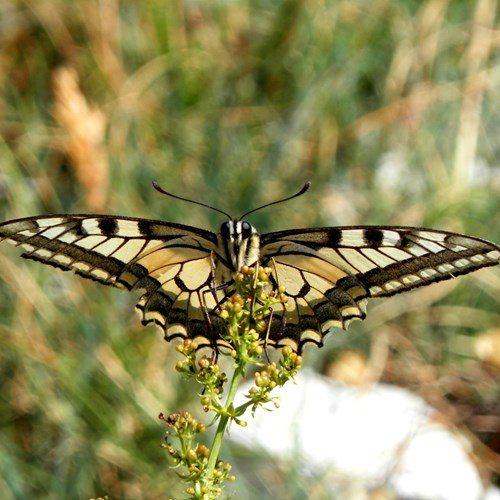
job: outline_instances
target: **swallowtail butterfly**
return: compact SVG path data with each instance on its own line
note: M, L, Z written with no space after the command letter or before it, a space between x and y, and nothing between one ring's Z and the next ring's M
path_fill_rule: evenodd
M218 234L191 226L146 219L100 215L58 215L29 217L0 224L0 237L24 249L22 256L66 270L74 270L77 274L104 284L130 290L140 289L144 292L137 305L144 324L154 322L164 329L166 341L177 337L196 339L199 347L225 345L221 337L226 331L226 325L215 310L233 292L232 279L241 266L258 264L271 267L271 283L284 286L289 299L287 305L278 304L272 314L265 340L267 345L278 347L289 344L299 352L307 341L321 346L325 335L331 327L345 328L352 319L365 319L367 298L389 296L500 263L500 246L484 240L450 232L410 227L354 226L286 230L259 235L253 226L242 218L256 209L235 220L224 212L214 209L228 217ZM153 183L157 190L172 197L206 206L202 203L170 194ZM261 208L288 200L304 193L311 185L307 182L299 193Z

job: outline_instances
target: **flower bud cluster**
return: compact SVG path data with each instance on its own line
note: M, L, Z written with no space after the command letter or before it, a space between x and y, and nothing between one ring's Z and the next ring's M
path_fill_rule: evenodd
M183 343L177 346L176 350L184 355L184 359L178 362L175 367L177 371L184 374L187 378L194 379L204 387L204 395L201 400L205 411L212 409L212 398L217 398L217 405L220 405L218 398L223 392L223 387L228 378L225 373L220 371L219 365L213 362L212 359L205 355L197 358L196 353L197 345L190 339L184 339Z
M280 398L271 396L271 391L293 379L302 362L302 358L289 347L284 347L278 364L273 362L264 367L261 359L269 332L268 322L274 306L282 308L288 299L283 287L277 287L271 280L271 268L243 266L234 279L234 291L220 307L219 314L228 324L228 334L222 338L230 348L219 349L211 358L197 353L198 345L191 339L185 339L176 349L185 358L176 364L176 370L201 384L203 388L200 399L204 411L213 411L219 424L211 450L201 444L192 444L195 437L206 428L186 412L173 414L166 418L161 416L172 430L167 433L169 437L176 437L181 444L178 451L167 437L165 445L175 464L184 466L188 472L182 477L193 486L186 490L192 499L216 499L221 493L221 486L226 481L235 479L229 474L231 467L217 459L223 435L231 422L244 427L247 423L240 418L250 406L252 412L270 401L277 409ZM237 385L244 377L250 365L262 367L254 376L255 385L247 395L248 401L236 408L233 403ZM218 355L232 356L234 370L225 401L221 397L227 377L215 362Z
M174 413L166 417L162 414L159 415L160 420L164 421L173 431L167 431L165 446L175 465L183 465L187 469L187 474L181 474L181 477L187 482L195 483L196 488L190 487L185 491L194 499L200 499L205 498L208 493L215 494L211 498L216 498L221 491L220 485L225 481L234 480L234 476L230 475L231 466L221 461L217 461L213 476L213 483L211 488L202 484L210 453L210 449L206 446L198 443L193 446L193 442L197 435L205 432L206 428L204 424L200 423L188 412ZM177 450L168 438L173 435L178 439L181 447Z
M250 389L247 397L252 407L252 414L260 406L264 405L265 403L272 402L277 409L279 406L280 397L271 397L271 391L277 387L281 387L287 382L292 381L302 363L302 357L292 350L289 346L285 346L282 350L282 356L279 362L279 368L274 361L267 365L266 369L255 373L254 378L255 386Z
M263 352L263 344L269 328L268 319L274 305L278 303L284 304L288 299L282 286L275 289L270 280L271 268L267 267L256 267L243 266L235 277L235 292L226 302L219 313L222 318L226 320L229 326L228 335L225 339L234 349L230 354L234 359L240 356L246 362L257 363Z

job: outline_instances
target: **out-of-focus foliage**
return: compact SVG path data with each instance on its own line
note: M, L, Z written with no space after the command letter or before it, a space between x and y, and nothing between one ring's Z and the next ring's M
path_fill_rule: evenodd
M4 0L0 3L0 216L2 220L43 213L98 212L163 219L216 229L221 221L217 214L160 196L150 186L153 178L170 191L215 205L236 215L295 191L309 178L314 186L304 197L252 216L252 222L263 231L315 225L364 224L424 225L459 231L500 242L500 85L498 7L494 0L476 2L357 0L210 1ZM135 298L18 258L18 252L3 244L0 253L0 378L0 490L4 499L83 498L107 494L112 498L148 499L176 497L176 476L159 445L162 431L156 415L189 405L189 389L173 371L177 356L154 327L142 328L133 308ZM500 274L496 269L371 305L367 320L347 333L333 332L323 350L306 349L305 361L320 367L331 349L357 348L370 357L380 378L414 388L464 431L483 439L490 448L475 444L485 478L500 471L498 423L500 392L498 380L498 343L489 341L500 320Z

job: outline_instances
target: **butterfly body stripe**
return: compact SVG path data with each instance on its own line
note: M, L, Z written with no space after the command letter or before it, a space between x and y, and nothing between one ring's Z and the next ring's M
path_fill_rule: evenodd
M217 315L217 307L234 293L233 278L241 265L261 264L272 268L271 283L285 286L289 300L287 304L277 304L273 311L265 341L270 347L289 345L300 351L306 342L321 346L327 331L333 327L345 328L353 319L365 319L367 299L388 296L500 263L500 246L483 240L454 233L423 228L380 226L359 226L289 230L260 235L247 221L231 220L223 223L219 234L186 225L143 219L102 215L58 215L25 218L0 224L0 238L24 248L23 257L75 272L88 279L125 289L143 291L137 305L144 324L152 322L164 329L166 339L193 337L200 346L225 346L226 323Z

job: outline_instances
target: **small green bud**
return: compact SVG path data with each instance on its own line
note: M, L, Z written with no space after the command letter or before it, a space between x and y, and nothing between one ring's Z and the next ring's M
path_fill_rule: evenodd
M209 359L205 356L204 356L198 360L198 366L199 364L200 368L205 369L209 368L210 364L210 359Z
M258 332L254 329L253 328L248 331L248 332L251 337L255 340L259 340L259 336Z
M255 328L257 332L263 332L266 330L267 326L267 324L265 320L261 320L256 323Z
M234 293L236 294L233 294L230 300L231 303L234 304L239 303L243 303L243 299L241 295L238 293Z
M197 449L196 449L198 457L199 456L208 456L210 452L209 448L204 445L198 445Z

